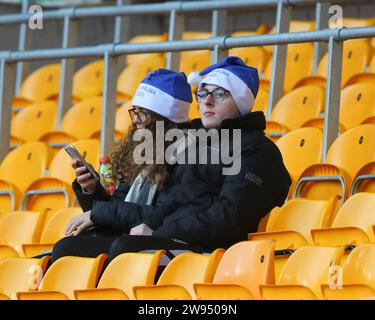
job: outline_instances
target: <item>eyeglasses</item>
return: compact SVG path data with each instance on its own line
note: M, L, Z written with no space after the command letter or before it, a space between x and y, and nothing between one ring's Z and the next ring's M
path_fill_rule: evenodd
M135 118L137 115L139 119L141 122L145 122L149 117L151 115L147 112L146 111L135 108L132 108L128 110L131 119L133 122Z
M205 89L201 91L197 91L195 94L196 98L198 102L204 102L205 99L211 94L215 102L218 103L224 101L225 99L230 93L229 91L223 88L217 88L212 91L211 92Z

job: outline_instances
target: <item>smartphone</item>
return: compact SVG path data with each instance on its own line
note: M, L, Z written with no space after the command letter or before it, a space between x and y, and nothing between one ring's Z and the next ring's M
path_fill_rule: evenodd
M64 149L73 160L78 160L81 165L86 167L93 177L98 177L98 174L88 162L86 162L86 161L76 148L72 145L68 145L64 147Z

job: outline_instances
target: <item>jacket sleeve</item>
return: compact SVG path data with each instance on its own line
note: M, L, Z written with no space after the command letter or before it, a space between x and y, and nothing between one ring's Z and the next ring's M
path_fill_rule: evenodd
M203 207L190 206L177 213L172 214L159 228L154 231L154 235L180 239L190 243L208 247L220 246L224 243L233 243L244 237L249 232L256 230L260 218L277 205L282 205L286 199L291 181L288 173L284 166L280 152L272 143L262 147L256 147L241 154L241 168L239 174L226 176L218 197L209 206Z

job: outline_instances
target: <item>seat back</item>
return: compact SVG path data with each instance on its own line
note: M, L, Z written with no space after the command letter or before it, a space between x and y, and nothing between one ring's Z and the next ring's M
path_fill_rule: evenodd
M36 243L39 241L40 237L43 220L43 216L40 212L23 211L21 212L11 212L4 216L0 221L0 244L10 246L16 250L19 255L23 256L22 245L24 243Z
M374 242L375 236L373 235L372 228L375 223L375 194L373 193L362 192L352 195L344 204L340 209L336 217L333 222L332 227L338 228L339 227L356 227L361 229L367 233Z
M98 288L113 288L122 290L132 299L134 299L133 288L134 286L153 285L155 276L157 271L160 259L163 252L162 250L152 253L125 253L118 256L110 262L102 276L98 285Z
M267 61L268 61L268 55L266 51L261 47L242 47L238 48L233 48L229 49L228 54L230 56L235 56L239 57L243 60L245 64L250 65L255 68L257 68L259 72L261 72L265 69Z
M74 74L73 81L73 95L79 99L84 100L93 97L102 95L103 90L104 68L104 60L98 60L89 63L81 68Z
M299 128L308 120L314 118L319 117L320 112L324 107L325 93L323 87L312 85L298 87L281 98L274 107L272 111L271 120L276 121L285 125L291 130Z
M16 186L21 194L22 194L33 181L43 177L49 156L49 149L47 144L40 142L29 142L18 147L10 152L2 162L0 168L0 179L10 182Z
M358 171L366 164L375 160L375 126L368 124L358 126L346 131L333 142L327 154L327 163L335 165L340 168L345 170L349 174L351 179L353 179Z
M12 299L16 299L16 293L21 292L32 291L38 288L39 285L46 268L49 259L45 257L41 259L10 258L4 259L0 261L0 293L6 295Z
M268 105L269 92L267 90L263 88L259 88L257 96L252 110L253 112L257 111L261 111L266 115L267 115Z
M362 123L363 121L372 116L375 116L375 94L374 85L369 83L360 83L351 85L345 88L341 91L340 106L340 121L347 130Z
M226 250L218 266L213 280L213 284L233 284L242 286L249 290L255 298L260 298L259 285L266 284L274 284L274 242L271 240L266 240L264 241L244 241L235 244Z
M289 257L284 266L277 281L277 285L300 285L311 289L316 296L321 299L322 298L321 285L329 283L330 275L330 266L339 265L339 256L340 258L339 248L306 246L300 248Z
M157 285L178 285L183 287L188 290L191 296L195 296L193 285L195 283L211 283L214 277L218 265L224 252L224 249L216 249L211 255L199 254L188 252L177 255L166 267L159 279Z
M72 160L63 148L57 153L52 160L50 165L49 176L55 178L60 179L70 184L74 181L75 177L75 172L71 165ZM82 155L88 163L89 163L95 168L97 168L99 164L99 154L100 144L98 140L92 139L88 139L86 140L81 140L73 144Z
M322 200L298 199L292 199L282 206L270 225L268 231L294 231L299 233L304 236L308 243L313 243L310 232L311 229L318 228L327 227L332 218L331 216L335 203L335 197L333 197L326 201Z
M127 134L128 132L129 127L132 125L132 121L130 117L129 112L128 110L132 108L132 102L130 99L129 101L123 104L116 112L116 118L115 129L120 132L123 133Z
M39 290L57 291L66 295L70 299L74 299L74 290L95 288L107 255L102 254L95 258L88 258L68 256L63 257L55 261L48 269L40 285Z
M37 141L44 134L51 131L55 130L57 113L57 103L54 101L43 101L31 105L17 113L12 120L11 129L11 135L15 137L19 138L25 141Z
M297 181L304 170L311 165L321 162L323 146L323 132L317 128L299 128L288 133L281 137L276 143L282 154L284 163L286 166L294 181Z
M102 99L102 97L92 97L84 100L78 103L69 109L66 113L63 119L61 127L61 131L70 134L75 137L79 139L88 139L92 134L101 129Z
M59 91L60 71L60 64L50 64L39 68L26 77L21 86L19 95L24 98L28 99L28 100L37 102L46 100L54 96L58 95Z

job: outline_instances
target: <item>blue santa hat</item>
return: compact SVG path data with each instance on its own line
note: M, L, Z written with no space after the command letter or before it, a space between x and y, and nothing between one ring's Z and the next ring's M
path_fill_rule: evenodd
M150 72L137 88L132 101L132 105L150 110L176 123L188 122L188 117L189 107L192 101L191 88L187 81L186 75L181 72L177 73L173 71L165 69L157 69L157 70Z
M242 116L243 115L250 112L254 104L254 101L257 95L259 87L259 81L258 70L255 68L247 66L240 58L233 56L225 58L216 64L212 65L198 73L191 73L188 77L188 82L193 85L198 87L198 90L201 90L204 84L209 84L216 85L229 90Z

